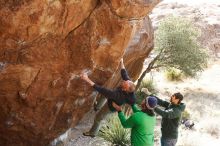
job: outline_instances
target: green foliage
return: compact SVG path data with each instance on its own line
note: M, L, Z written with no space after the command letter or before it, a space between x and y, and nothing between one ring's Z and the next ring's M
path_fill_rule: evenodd
M146 88L150 91L148 92L155 93L156 93L155 86L155 85L152 79L144 79L141 83L140 88L139 86L140 89L145 88Z
M182 119L190 119L190 113L186 110L185 109L182 113Z
M166 78L170 81L181 81L183 77L183 75L181 71L174 68L170 68L165 72Z
M107 141L111 142L112 144L120 146L126 146L130 144L130 129L127 129L123 128L117 115L115 114L110 118L108 119L106 124L102 127L99 133L99 136L103 138Z
M140 91L143 89L141 88L147 88L149 92L153 94L157 94L157 92L155 88L155 85L152 79L144 79L144 81L143 79L140 85L140 86L136 92L137 102L136 100L137 104L141 104L142 100L147 96L144 92Z
M143 100L146 96L146 94L142 92L140 92L142 91L138 89L136 92L136 102L139 106Z
M205 68L207 64L207 61L208 55L198 42L198 39L200 35L200 30L191 23L191 21L178 17L168 17L160 23L157 30L155 34L155 50L158 54L159 57L158 57L156 62L155 63L156 66L163 67L172 67L181 70L186 76L190 76L193 77L199 72L203 71L203 68Z

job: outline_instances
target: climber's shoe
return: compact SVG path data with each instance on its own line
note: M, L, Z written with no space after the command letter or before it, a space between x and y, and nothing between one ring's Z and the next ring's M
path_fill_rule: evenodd
M96 111L101 110L99 109L97 104L98 104L96 100L93 105L94 109L94 111Z
M86 136L94 138L95 136L95 135L89 132L83 132L83 135Z

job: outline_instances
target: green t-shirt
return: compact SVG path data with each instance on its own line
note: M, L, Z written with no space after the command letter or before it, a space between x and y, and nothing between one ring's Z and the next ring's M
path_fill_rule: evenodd
M127 119L126 118L123 112L119 112L118 115L122 125L125 128L132 128L131 131L131 145L134 146L153 146L154 144L154 128L156 123L156 119L155 116L150 116L147 114L138 109L136 105L133 105L132 108L134 113Z

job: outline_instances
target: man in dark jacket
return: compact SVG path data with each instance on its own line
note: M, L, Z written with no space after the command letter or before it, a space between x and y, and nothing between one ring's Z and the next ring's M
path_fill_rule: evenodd
M122 81L120 87L117 88L112 90L100 86L96 84L91 80L89 79L87 74L83 74L82 73L81 78L94 88L97 91L106 98L107 98L107 106L109 107L104 107L96 114L93 125L89 132L82 133L85 135L83 136L89 136L93 137L97 135L98 131L99 131L100 123L108 114L109 113L116 111L114 107L112 106L112 102L114 102L118 105L121 105L127 103L131 105L131 106L135 104L135 95L134 93L135 89L135 85L130 79L124 66L123 61L122 59L120 63L121 67L121 76L123 80Z
M170 102L164 101L160 99L157 96L158 104L166 109L163 110L157 107L155 108L155 112L160 115L162 116L161 130L162 132L161 142L161 146L175 146L177 142L178 134L178 128L180 123L181 117L181 115L185 108L185 104L180 102L183 100L183 95L180 93L176 93L172 95L170 99Z

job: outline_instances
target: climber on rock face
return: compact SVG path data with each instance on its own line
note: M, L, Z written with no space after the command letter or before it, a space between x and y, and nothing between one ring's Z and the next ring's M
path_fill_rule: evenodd
M121 69L121 76L123 80L122 81L120 85L120 86L113 90L102 87L96 84L90 79L86 73L81 74L81 78L94 88L94 89L106 98L108 104L105 104L103 108L96 114L93 125L89 132L82 133L85 135L83 136L89 136L93 137L96 136L99 130L100 124L101 122L108 114L116 111L112 104L114 102L119 106L126 103L131 105L131 106L135 104L135 99L136 99L134 91L135 91L135 85L130 79L124 66L123 61L123 60L120 61Z
M81 79L82 79L88 83L97 91L101 94L108 99L108 104L109 108L111 111L115 111L114 107L112 105L113 100L116 104L121 105L125 103L132 105L135 103L135 95L134 93L135 89L135 85L130 79L128 75L126 70L125 69L123 62L123 60L122 59L120 63L121 65L121 75L123 80L122 81L119 87L113 90L102 87L96 84L90 79L89 79L87 74L85 73L81 74Z

